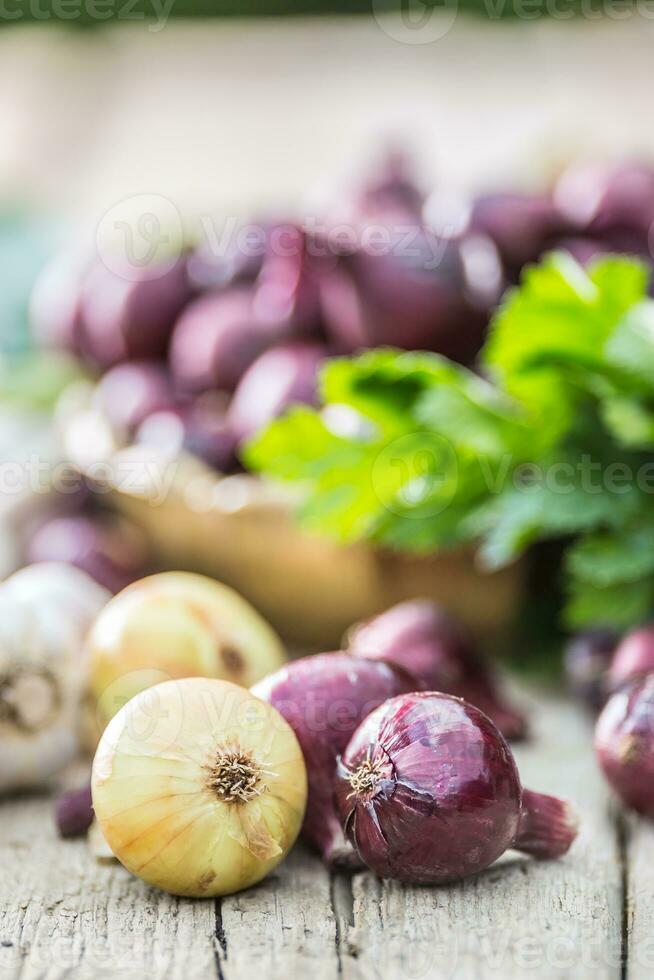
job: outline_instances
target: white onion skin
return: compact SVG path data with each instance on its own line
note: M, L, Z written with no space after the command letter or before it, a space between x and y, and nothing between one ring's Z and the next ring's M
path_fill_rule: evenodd
M47 676L56 694L55 708L40 727L28 730L17 726L10 720L0 721L0 793L41 786L70 762L80 750L80 704L86 679L83 642L91 621L111 595L82 571L61 563L44 563L27 567L12 575L0 588L0 679L18 671Z
M239 686L220 680L191 678L163 683L138 695L116 715L104 733L93 764L92 787L94 810L107 845L124 866L149 884L181 896L206 897L230 894L248 887L265 877L287 854L299 834L306 804L307 780L303 757L295 735L276 710ZM207 767L224 745L235 745L248 752L265 771L263 791L250 802L227 803L207 783Z

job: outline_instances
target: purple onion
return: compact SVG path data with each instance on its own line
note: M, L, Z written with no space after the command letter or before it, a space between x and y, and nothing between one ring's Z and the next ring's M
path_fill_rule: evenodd
M595 732L595 749L604 774L612 788L623 803L641 813L654 818L654 674L651 673L626 685L611 695L597 721Z
M139 279L137 270L130 267L123 276L105 266L101 261L96 262L85 278L80 304L80 346L83 354L92 362L102 367L108 367L123 360L161 357L165 355L173 326L182 308L189 299L191 292L186 272L186 263L183 257L171 267L163 266L160 275L156 276L151 266L143 269Z
M394 697L368 716L354 734L342 756L335 785L336 804L346 835L365 864L382 877L418 883L442 883L483 870L510 847L539 858L555 858L567 852L576 835L576 825L567 804L557 798L523 790L511 749L491 721L479 710L456 698L439 693L421 692Z
M391 231L387 246L377 254L363 249L340 256L322 273L320 283L324 319L329 337L337 350L345 354L368 347L391 345L402 348L431 350L464 362L471 362L481 346L491 305L499 298L501 279L499 263L489 242L481 261L467 262L464 244L438 238L416 224L409 234ZM479 243L472 240L466 244L478 250Z
M275 707L292 727L298 739L306 761L309 785L308 804L302 833L321 853L328 864L357 864L356 858L344 838L333 804L333 783L338 757L345 749L353 732L368 714L389 698L412 689L413 681L396 667L380 662L356 659L346 653L336 652L308 657L292 662L253 687L252 692Z
M462 626L435 604L427 600L414 600L401 603L356 628L350 637L349 651L357 656L384 660L395 664L414 677L418 690L437 690L460 697L479 708L492 719L506 738L517 740L525 737L527 730L526 719L501 697L490 669L472 645Z
M192 286L199 291L213 291L253 282L259 274L263 262L264 248L260 246L255 248L241 247L249 242L250 234L258 240L264 233L264 226L254 224L240 227L235 233L230 235L223 248L204 238L190 254L188 260L188 276Z
M91 784L60 794L55 801L55 821L59 834L63 838L70 838L83 835L90 828L94 815L91 794Z
M616 648L608 670L607 685L612 692L624 684L638 679L650 673L654 673L654 624L649 624L627 633Z
M226 400L220 392L206 392L192 401L173 408L155 412L144 420L135 435L138 443L154 447L168 458L174 458L184 449L220 472L231 472L237 465L236 450L237 440L227 417Z
M176 401L167 369L162 363L149 361L135 361L114 366L101 379L96 388L94 399L96 405L107 419L115 433L125 440L131 438L145 418L155 412L166 410L175 406Z
M280 414L293 403L315 404L317 400L317 381L318 371L325 358L325 349L317 344L295 342L274 348L261 355L246 372L236 390L228 412L228 420L239 441L249 438Z
M320 319L320 304L318 286L318 270L316 260L309 255L307 235L299 226L289 223L279 223L269 228L267 234L267 248L256 284L256 293L254 299L254 310L260 321L273 324L284 323L287 337L310 337L316 333Z
M632 244L640 243L637 250L646 249L650 228L654 219L654 168L636 162L618 165L608 162L574 163L562 173L555 187L554 200L560 212L569 223L583 232L610 236L630 232Z
M235 288L227 291L209 293L197 299L185 309L175 326L170 347L170 361L174 378L181 389L191 392L202 392L216 387L232 391L244 373L260 354L285 336L286 323L261 321L254 310L254 294L251 288Z
M201 396L188 408L185 418L184 448L191 453L221 472L230 472L237 463L236 455L237 439L225 409L212 398L206 396Z
M566 646L564 653L564 666L569 688L574 695L592 709L598 711L606 701L608 690L607 673L617 642L616 634L606 629L595 629L583 632L573 637Z
M146 573L148 562L148 550L144 536L138 528L125 520L107 516L89 516L77 515L55 517L46 521L36 529L26 547L25 559L28 564L43 562L63 562L79 568L112 593L116 593Z
M484 195L474 199L470 217L470 229L488 235L495 243L503 259L510 268L516 270L526 263L534 261L548 247L553 237L566 231L567 223L557 211L550 197L546 195L509 192Z

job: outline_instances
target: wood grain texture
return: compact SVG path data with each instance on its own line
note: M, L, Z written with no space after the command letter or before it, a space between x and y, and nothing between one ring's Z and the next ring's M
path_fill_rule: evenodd
M622 945L629 954L626 976L638 980L652 975L654 920L654 830L631 820L621 834L592 757L590 727L576 706L540 693L527 699L535 738L516 752L525 783L532 788L561 794L573 801L582 818L581 836L568 857L559 862L539 863L512 853L478 877L442 888L410 887L380 882L370 873L328 875L317 858L301 846L261 886L218 902L181 900L156 892L135 879L117 864L96 864L83 842L59 842L52 825L51 800L43 795L0 802L0 979L5 980L83 980L113 976L169 980L276 978L368 980L495 980L499 978L556 978L612 980L621 977ZM624 884L627 888L629 916L623 916Z
M623 819L625 870L625 891L626 899L624 921L624 931L627 958L626 969L627 980L649 980L654 974L654 824L633 815Z
M214 975L215 923L213 903L187 902L152 890L115 863L99 864L91 857L84 841L63 842L58 839L53 825L51 800L45 797L27 797L0 804L0 975L3 980L66 980L116 976L157 980L168 976L194 980Z

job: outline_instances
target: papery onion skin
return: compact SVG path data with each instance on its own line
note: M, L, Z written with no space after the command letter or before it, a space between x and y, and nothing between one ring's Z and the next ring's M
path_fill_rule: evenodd
M649 817L654 819L654 674L650 674L625 685L610 696L597 721L595 732L595 749L605 777L621 801L627 806Z
M45 563L26 567L8 578L0 588L0 793L17 789L41 786L68 764L80 750L81 703L86 669L82 642L91 622L109 598L109 593L79 569L60 563Z
M204 576L181 572L167 572L148 577L130 585L111 601L94 623L88 638L91 692L98 705L98 720L101 727L136 693L164 680L203 676L228 680L247 687L285 663L285 651L275 632L247 601L230 588Z
M381 662L355 658L344 652L334 652L307 657L294 661L254 686L253 693L275 706L294 730L303 751L307 766L309 783L309 797L302 835L320 851L326 863L354 866L361 864L345 839L333 803L333 784L338 757L345 749L353 732L368 714L389 698L414 689L414 680L395 666Z
M292 729L274 709L239 686L220 680L190 678L178 681L170 681L140 693L116 715L104 733L93 763L92 786L94 811L109 848L127 869L148 883L178 896L203 897L230 894L255 884L279 864L295 842L302 823L307 795L306 771L302 753ZM245 759L252 779L230 775L229 793L239 794L226 799L225 783L219 783L226 757Z
M517 741L527 736L527 723L523 715L501 697L489 667L473 647L462 626L436 604L426 600L412 600L401 603L353 629L349 641L349 651L358 656L385 660L399 666L416 678L416 689L448 693L462 698L478 707L494 721L506 738Z
M577 832L566 803L549 796L523 790L510 747L492 722L481 711L459 699L432 691L399 696L385 703L362 723L342 756L335 786L336 805L347 835L366 865L382 877L420 883L438 883L458 879L485 868L510 847L540 857L556 857L566 852Z
M654 671L654 624L648 624L626 634L615 650L608 673L607 684L609 690L614 691L623 685Z

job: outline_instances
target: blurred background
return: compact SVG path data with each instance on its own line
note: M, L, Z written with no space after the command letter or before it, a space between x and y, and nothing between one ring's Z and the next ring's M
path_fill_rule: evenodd
M456 225L460 202L500 190L539 196L573 160L646 159L654 155L654 133L648 125L654 21L646 8L613 4L473 4L432 7L380 3L285 5L206 4L191 0L132 5L65 0L53 4L5 0L0 35L0 317L2 419L0 445L4 462L35 452L66 460L78 450L51 428L55 403L70 381L82 375L93 380L121 357L84 353L82 363L50 352L34 355L34 313L28 306L33 285L47 258L71 247L102 251L101 233L151 212L171 240L199 241L209 221L218 227L251 219L296 222L351 206L353 186L363 186L384 160L406 158L412 183L423 188L428 201L447 202L442 220ZM168 563L189 564L198 539L213 534L217 551L239 552L240 557L207 569L234 581L279 624L290 611L274 615L285 599L251 587L246 529L238 527L233 540L225 526L192 530L183 522L161 542ZM403 596L379 584L388 577L366 562L353 565L334 604L343 603L355 580L366 585L319 636L333 638L345 623ZM4 570L25 559L24 494L2 493ZM229 513L253 502L238 482L224 490ZM86 461L105 452L101 432L84 430ZM507 279L551 242L546 233L536 249L507 263ZM160 537L161 517L138 515L151 537ZM421 571L414 582L406 571L406 594L422 591ZM357 345L335 345L324 352L349 353ZM274 593L274 562L263 591ZM320 550L310 558L314 568L326 564ZM632 251L647 251L648 241L641 239ZM42 303L37 326L43 336ZM283 538L270 548L283 552Z

